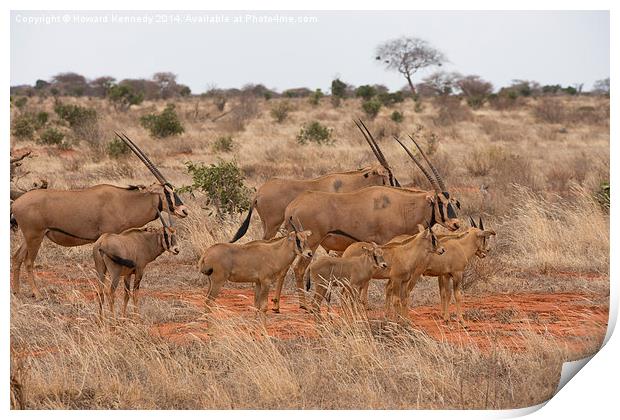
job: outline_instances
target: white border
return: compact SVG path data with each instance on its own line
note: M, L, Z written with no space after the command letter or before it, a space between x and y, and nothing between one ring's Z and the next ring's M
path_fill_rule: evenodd
M610 325L605 346L579 374L578 379L571 381L541 410L536 407L520 410L492 411L374 411L320 412L321 416L338 416L408 418L412 417L473 419L509 417L524 415L534 411L533 418L583 419L585 415L608 417L616 411L619 345L617 337L610 337L617 318L618 289L616 280L617 262L612 258L611 269L612 289L611 294ZM9 57L10 39L10 10L197 10L205 9L222 10L347 10L351 4L332 0L320 0L301 2L294 2L279 0L267 0L258 5L251 1L211 1L207 6L203 2L192 0L179 0L172 2L153 0L146 4L117 0L83 2L75 0L65 0L55 1L53 6L46 2L39 1L9 1L2 11L2 50L4 58ZM601 0L579 1L569 0L558 2L543 0L506 1L472 0L467 2L448 0L440 2L418 2L398 0L385 0L372 3L366 1L356 2L354 10L592 10L611 10L611 58L612 98L611 139L618 138L617 121L617 100L618 90L614 87L618 71L616 43L618 19L616 2ZM2 238L7 238L1 243L0 256L7 277L0 287L0 299L5 315L0 325L2 362L0 400L7 411L9 404L8 378L9 374L9 274L9 236L8 223L0 223ZM181 411L173 414L180 417L199 416L237 417L250 415L254 418L306 418L320 413L305 411L280 411L274 412L260 411L244 412L240 411L198 412ZM9 148L9 106L10 64L6 59L0 70L5 81L2 86L4 100L0 101L3 116L1 120L4 142L0 152L3 162L8 162ZM162 418L171 414L167 412L145 412L125 411L112 414L104 411L91 411L87 416L150 416ZM9 416L22 417L56 416L71 417L84 417L84 412L56 412L10 412ZM8 220L8 172L5 168L1 186L5 199L0 201L2 220ZM614 198L611 213L611 243L613 251L618 228L616 223L618 212ZM612 141L611 158L614 163L617 159L617 148ZM615 187L617 176L612 164L611 182Z

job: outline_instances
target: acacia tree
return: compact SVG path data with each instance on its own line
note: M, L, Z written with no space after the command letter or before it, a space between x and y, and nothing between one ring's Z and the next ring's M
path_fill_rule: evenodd
M459 73L453 72L449 72L437 71L423 79L416 87L419 94L423 96L445 96L453 94L458 90L457 81L463 77Z
M415 73L420 70L432 66L441 66L446 60L444 54L430 45L427 41L413 37L403 37L390 40L378 46L376 50L376 60L382 60L388 70L395 70L402 74L405 78L413 95L415 95L416 91L412 79Z

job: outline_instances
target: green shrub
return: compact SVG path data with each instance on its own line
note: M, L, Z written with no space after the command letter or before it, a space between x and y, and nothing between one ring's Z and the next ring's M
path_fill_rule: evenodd
M63 104L59 102L54 107L55 113L63 120L67 122L71 128L81 128L95 123L97 119L97 113L95 109L69 104Z
M234 144L232 136L221 136L216 139L212 146L212 149L216 152L228 152L232 151Z
M334 139L331 139L332 129L322 125L317 121L313 121L309 123L302 126L298 135L297 138L298 143L304 145L311 142L321 145L322 144L332 144Z
M467 97L466 101L469 106L473 109L477 109L481 108L484 104L486 100L486 97L482 96L469 96L471 97Z
M361 97L363 100L368 101L375 96L376 96L377 92L375 88L373 86L367 85L363 85L358 87L355 91L356 98L357 97Z
M286 101L282 101L275 104L271 109L270 113L272 117L276 122L281 123L288 117L288 113L292 108L290 104Z
M153 137L162 138L183 133L184 129L176 113L174 104L168 104L162 113L158 114L149 114L141 117L140 122L143 127L149 130Z
M43 127L47 123L49 119L49 115L47 112L41 111L34 115L33 122L34 124L36 129L39 129Z
M113 85L108 91L108 99L114 104L115 108L119 109L123 111L127 110L130 106L135 105L139 105L144 100L144 95L140 92L135 92L130 86L126 85Z
M373 119L377 116L380 110L382 105L380 101L376 99L370 99L372 100L364 101L362 104L362 108L364 112L365 112L367 116Z
M385 106L391 106L397 103L400 103L404 101L404 97L402 92L398 91L399 92L389 93L388 92L377 94L377 99Z
M397 123L401 123L404 119L404 114L398 111L393 111L391 115L390 116L391 120Z
M35 131L35 126L32 119L30 115L25 114L17 116L13 119L11 126L11 133L16 137L20 139L32 138Z
M601 182L599 190L595 195L596 199L603 209L609 211L610 205L610 186L609 182Z
M60 145L62 142L65 136L62 132L54 128L48 128L41 134L38 142L42 144L51 145Z
M24 108L28 100L28 98L24 96L21 96L13 101L13 104L20 110Z
M309 98L309 102L314 106L315 106L319 105L320 101L320 100L324 95L321 89L316 89Z
M346 94L347 85L339 79L336 79L332 81L331 86L331 90L332 96L339 98L343 98L347 95Z
M106 146L106 152L110 158L117 159L129 155L131 151L125 142L117 138L113 138Z
M234 161L226 162L221 160L216 164L205 165L203 164L195 164L190 161L186 162L187 171L192 177L192 185L180 188L180 192L192 192L197 190L203 192L207 197L207 203L215 206L219 214L223 213L232 214L235 212L242 212L250 208L252 192L244 183L244 177L241 170Z

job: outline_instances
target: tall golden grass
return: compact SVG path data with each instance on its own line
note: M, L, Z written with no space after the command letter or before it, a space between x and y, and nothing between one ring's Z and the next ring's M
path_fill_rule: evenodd
M482 339L482 348L435 339L414 328L405 329L372 320L360 323L336 316L322 323L317 337L284 340L258 334L257 321L239 316L213 316L207 320L210 338L182 344L152 333L158 322L195 323L203 318L201 311L184 303L144 298L141 318L98 325L95 308L72 283L94 278L91 247L65 248L44 241L35 269L61 272L68 285L42 284L46 299L36 302L24 295L13 298L11 306L12 408L515 408L539 403L550 397L556 385L562 360L582 356L548 335L521 333L527 348L516 352L491 331ZM369 124L401 183L413 182L426 188L425 180L391 139L392 133L404 137L421 126L424 146L433 132L437 139L432 157L453 194L463 203L462 217L483 215L486 225L498 232L487 259L474 261L466 274L466 294L492 299L494 294L566 292L595 294L602 306L608 298L609 217L592 198L602 182L609 180L609 99L592 97L555 98L552 105L562 110L551 115L548 102L530 98L509 109L484 108L472 111L457 103L442 111L442 104L427 100L419 113L411 100L383 110ZM104 182L119 185L152 183L152 175L132 156L116 160L105 155L103 145L112 139L114 130L123 130L147 152L175 186L190 184L184 161L211 163L220 159L237 161L250 187L257 187L271 177L315 177L331 171L350 170L376 161L351 120L363 116L359 100L347 100L335 109L326 98L316 107L304 99L286 99L291 106L284 121L275 124L269 112L281 99L252 101L239 113L213 121L221 112L212 100L198 97L174 101L186 132L180 137L153 140L138 122L140 115L164 109L166 102L147 102L122 114L102 99L64 98L61 100L96 108L100 118L94 138L73 138L79 142L68 151L11 138L13 149L31 148L36 156L23 165L31 173L22 179L24 186L45 177L53 188L81 188ZM205 286L194 264L203 250L214 243L230 240L245 215L218 216L205 205L204 196L182 196L192 213L179 223L182 251L178 257L164 255L149 267L142 287L198 292ZM298 145L295 139L302 125L315 119L333 129L334 146ZM413 296L413 305L438 303L436 282L419 281ZM28 100L26 112L53 111L52 98ZM220 136L232 136L233 150L214 151L213 145ZM244 240L258 239L263 235L256 215ZM378 282L371 284L371 301L379 306L384 292ZM602 337L585 338L586 353L595 351ZM601 274L601 281L589 281L580 274L593 271ZM388 118L394 109L405 115L400 125ZM575 271L575 276L557 280L556 271ZM21 241L21 235L11 235L12 249ZM232 98L225 110L238 105Z

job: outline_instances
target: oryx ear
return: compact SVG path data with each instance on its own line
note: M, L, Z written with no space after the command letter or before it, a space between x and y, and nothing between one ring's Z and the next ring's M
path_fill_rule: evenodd
M418 224L418 229L419 233L423 233L426 229L422 224Z
M312 235L312 231L308 230L307 230L302 233L304 233L306 237L308 237Z
M434 204L435 200L434 202L434 195L432 194L427 194L425 198L426 198L426 201L430 204Z
M483 237L487 238L491 236L495 236L496 234L496 232L492 230L484 230L486 231L478 232L477 235L479 237Z

